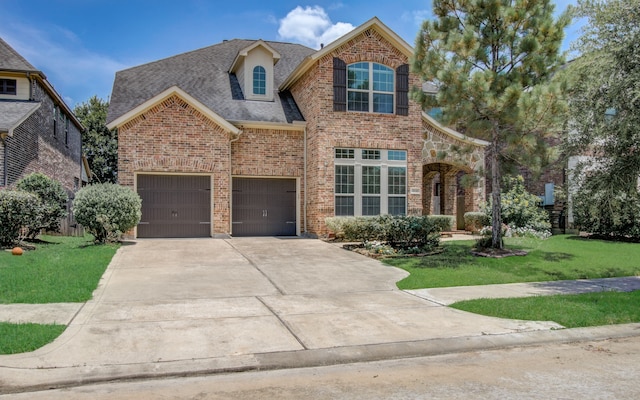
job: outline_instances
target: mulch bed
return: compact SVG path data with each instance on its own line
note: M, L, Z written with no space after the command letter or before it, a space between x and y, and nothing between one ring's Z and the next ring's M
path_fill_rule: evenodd
M475 256L494 258L503 258L513 256L526 256L527 252L522 250L500 249L477 249L470 252Z
M371 250L366 248L361 244L344 244L342 247L347 250L355 252L375 259L396 258L419 257L423 257L442 253L444 250L443 248L439 248L431 252L426 253L406 254L383 254L377 253Z

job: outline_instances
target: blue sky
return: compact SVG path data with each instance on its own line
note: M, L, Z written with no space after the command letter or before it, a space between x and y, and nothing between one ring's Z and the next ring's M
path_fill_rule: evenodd
M299 43L315 48L321 43L327 43L375 16L376 16L412 46L423 19L430 18L431 0L408 0L396 1L368 0L298 1L280 0L276 1L236 0L226 1L198 0L0 0L3 22L0 26L0 36L38 69L44 72L48 79L71 107L88 100L93 95L108 100L116 71L236 38L274 40ZM567 29L564 50L580 34L577 23ZM556 11L561 12L570 4L575 4L577 0L556 0Z

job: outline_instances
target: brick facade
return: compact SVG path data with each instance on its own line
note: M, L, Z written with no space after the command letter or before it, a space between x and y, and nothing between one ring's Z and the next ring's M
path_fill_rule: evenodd
M424 215L425 196L431 197L431 188L426 188L423 181L424 165L430 162L425 133L430 127L424 120L420 104L409 100L408 115L362 112L334 111L334 58L338 58L347 65L358 62L375 62L397 71L410 63L408 49L390 41L381 33L379 25L373 24L330 48L323 48L311 64L304 64L304 70L297 72L287 71L296 79L283 85L293 98L304 120L293 118L287 122L229 119L241 131L239 135L231 134L212 117L203 115L178 93L166 100L161 100L150 109L119 123L119 183L135 188L135 176L140 173L175 174L204 174L212 176L212 203L213 233L231 233L232 177L293 178L297 179L298 216L297 225L299 233L322 236L328 234L324 219L335 215L335 176L334 156L336 148L399 150L406 151L406 183L407 215ZM232 101L241 110L256 110L260 114L272 104L246 101L236 94ZM466 160L450 160L457 164L457 170L473 170L484 161L475 153ZM469 192L464 203L475 203L484 191L480 187ZM408 87L421 87L421 81L416 74L409 73ZM457 145L457 141L444 134L440 144ZM456 196L458 190L454 173L450 190ZM219 110L232 114L224 104Z
M177 96L172 96L125 124L119 128L118 155L119 184L135 188L135 174L140 173L157 173L204 174L212 177L212 203L213 229L214 233L229 233L230 222L230 145L231 135Z
M418 188L419 193L408 195L408 214L422 214L422 173L420 161L423 142L421 131L421 109L418 103L410 102L409 116L387 114L352 112L333 112L333 57L340 58L348 64L361 61L368 61L383 64L395 70L399 66L410 62L406 56L373 29L369 29L335 49L332 53L321 58L292 88L292 92L307 122L307 131L308 177L307 187L308 191L307 217L308 229L311 233L322 235L327 234L324 218L334 216L334 151L336 147L407 150L407 188ZM419 78L411 73L410 78L410 86L419 85Z
M81 133L78 127L70 121L64 124L64 118L59 118L54 132L54 101L38 81L34 80L32 85L33 91L32 95L33 101L41 102L40 107L15 129L13 135L0 142L0 150L3 159L0 165L0 186L12 187L22 178L34 172L40 172L60 182L70 195L79 188L81 177ZM6 171L3 170L6 165Z

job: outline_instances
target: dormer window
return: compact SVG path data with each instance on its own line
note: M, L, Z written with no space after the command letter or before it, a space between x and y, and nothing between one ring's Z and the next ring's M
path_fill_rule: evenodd
M0 79L0 94L9 95L16 95L17 93L17 81L14 79Z
M234 74L240 89L235 91L244 94L244 100L257 101L274 101L274 94L276 87L274 80L274 67L281 57L279 53L269 44L262 40L258 40L247 47L239 51L229 71L231 79L232 90L233 92L233 84L237 82L233 80ZM235 95L234 99L242 98L243 96Z
M256 66L253 70L253 94L258 95L266 95L266 71L264 67L260 66Z

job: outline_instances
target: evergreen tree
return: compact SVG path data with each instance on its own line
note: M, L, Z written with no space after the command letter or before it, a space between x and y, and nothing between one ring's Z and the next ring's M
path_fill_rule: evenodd
M561 82L550 83L550 79L564 61L559 52L566 25L571 21L567 13L556 20L553 15L554 5L548 0L433 0L433 13L436 18L424 22L416 41L413 69L426 81L434 83L438 88L437 96L428 96L417 89L412 90L413 97L427 108L437 106L443 108L442 121L467 135L484 139L491 143L489 154L492 194L492 248L501 248L500 182L502 173L513 164L523 165L532 170L538 169L549 160L550 152L544 138L557 133L564 120L566 104L563 100Z
M115 130L111 131L106 127L106 119L109 103L93 95L88 101L76 106L73 112L86 129L82 136L83 153L87 158L93 176L98 182L105 183L117 183L117 157L118 151L117 134Z

